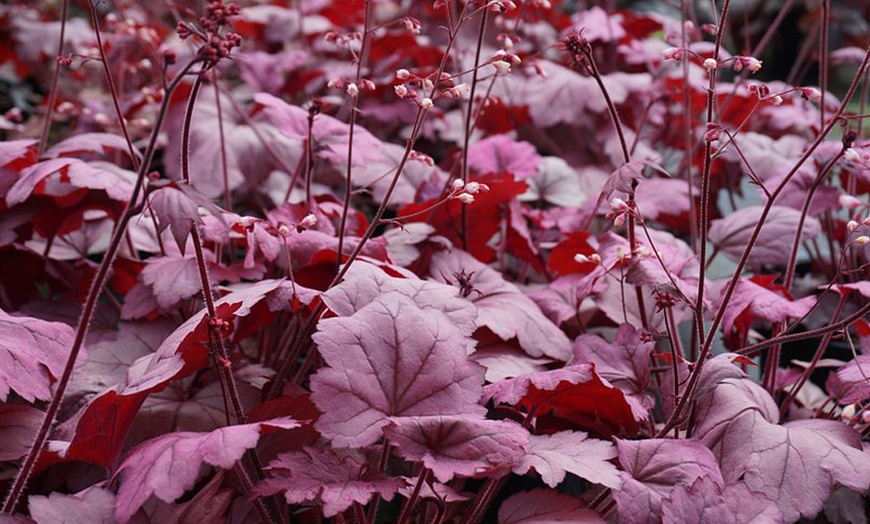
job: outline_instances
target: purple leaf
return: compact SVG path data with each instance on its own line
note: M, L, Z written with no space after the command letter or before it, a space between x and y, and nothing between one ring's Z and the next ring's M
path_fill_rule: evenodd
M547 284L547 287L535 291L529 294L542 311L550 320L559 325L577 316L582 302L589 296L602 290L606 285L603 278L606 271L598 264L593 271L585 275L571 274L558 278Z
M133 395L165 387L169 381L187 376L206 364L205 345L208 339L206 311L202 310L190 318L165 339L153 354L144 356L133 363L128 370L123 384L119 386L122 395ZM230 322L236 318L248 315L253 307L281 285L284 280L264 280L258 283L230 293L215 302L217 316L223 320Z
M579 364L589 362L595 363L596 371L599 375L624 392L637 421L646 419L649 414L648 410L654 406L654 399L646 391L649 385L650 375L650 356L655 348L655 342L641 342L640 332L628 324L623 324L619 328L612 344L597 336L586 333L574 340L574 359L568 364Z
M716 486L720 488L724 486L722 475L713 453L700 442L694 440L650 439L637 441L617 440L619 462L625 471L621 473L624 481L622 490L613 492L621 521L634 523L657 522L661 519L662 501L668 497L676 486L690 484L701 478L707 478Z
M164 502L172 502L194 486L204 464L228 470L242 457L245 451L257 445L261 431L267 428L291 429L300 426L293 419L285 418L264 422L224 427L208 433L180 432L170 433L148 441L133 450L119 467L116 473L120 478L115 515L118 520L126 523L152 494Z
M202 290L202 283L196 258L192 255L186 256L171 255L152 257L148 259L140 275L143 283L150 286L159 307L164 310L169 310L182 300L193 296Z
M870 397L870 355L859 355L836 372L836 376L840 383L838 389L837 399L842 404L851 404L865 399Z
M349 317L324 319L318 323L318 332L312 335L327 366L318 371L311 379L312 399L323 413L315 427L337 446L362 447L377 441L391 416L468 415L481 414L486 410L477 403L482 394L484 368L466 358L467 337L443 315L435 315L421 308L408 297L397 291L382 295Z
M203 223L199 213L199 206L204 204L192 198L193 189L174 184L170 184L151 193L149 204L158 222L158 234L169 228L181 254L184 254L188 238L194 225ZM220 214L212 213L216 216L220 218Z
M481 342L470 357L473 360L487 368L485 377L487 382L493 383L522 375L546 370L546 365L553 362L549 359L541 358L537 359L530 357L514 344L505 343L493 335L492 338L498 339L490 343Z
M574 168L561 158L557 157L542 157L538 166L538 174L525 180L529 186L528 190L517 199L523 202L531 202L544 201L553 205L574 208L580 208L586 203L590 196L590 192L583 184L584 175L588 168L584 167L582 171Z
M28 501L28 508L31 516L38 524L67 523L112 524L116 522L113 514L115 506L115 495L110 491L97 487L91 487L79 493L71 495L55 492L47 496L31 496Z
M730 334L736 320L746 309L755 317L772 322L783 322L789 319L800 318L810 311L816 301L816 297L810 296L795 300L791 300L776 293L750 280L742 279L737 284L723 316L723 333Z
M0 401L6 402L11 389L25 400L32 402L37 399L44 400L51 398L50 386L52 379L61 376L74 336L74 330L68 325L57 322L49 322L29 317L13 317L0 309Z
M388 500L407 483L401 478L388 478L374 469L367 466L365 457L361 457L352 451L314 448L306 448L302 451L282 454L268 465L267 479L254 486L253 494L266 495L282 492L288 504L298 504L304 502L317 502L322 504L324 517L332 517L342 512L355 503L366 504L375 493Z
M3 437L0 441L0 462L16 460L26 455L31 447L38 428L46 414L35 408L21 404L0 404L0 433Z
M105 191L108 196L114 200L122 202L128 200L132 192L136 174L108 164L96 162L88 163L75 158L58 158L43 161L21 170L21 178L8 190L7 199L8 204L18 204L25 201L34 193L44 195L59 197L65 196L80 188Z
M498 515L498 524L551 524L565 522L580 524L602 524L606 522L594 511L584 508L584 504L581 499L567 495L560 494L552 490L542 489L537 489L532 491L517 493L506 499L499 508Z
M624 164L609 175L598 199L603 200L609 199L614 191L619 191L632 196L635 192L633 185L644 176L643 172L647 162L639 161L632 161Z
M676 486L668 497L662 501L662 522L690 522L700 524L784 523L782 514L774 504L758 494L752 492L742 483L734 484L722 489L707 477L702 477L689 484L681 484Z
M701 399L698 404L696 435L718 455L726 482L731 483L742 480L751 491L762 495L777 505L788 523L803 517L811 518L819 512L835 486L840 485L862 492L870 488L870 457L862 449L860 435L848 426L836 421L812 419L795 421L780 425L775 424L779 417L776 405L764 389L746 379L726 379L709 395Z
M792 208L781 206L773 206L764 222L764 226L761 231L749 259L749 267L756 268L766 264L786 266L801 212ZM750 206L713 221L708 234L708 238L716 248L733 261L739 260L760 218L763 208L759 206ZM818 220L808 216L805 221L801 236L802 241L812 237L819 233L820 227Z
M255 188L265 180L274 169L289 169L281 165L295 166L303 153L301 141L287 137L266 119L268 111L257 111L243 108L249 115L241 116L227 95L222 94L220 100L222 112L227 179L225 184L221 149L222 141L216 138L216 131L220 124L214 89L204 89L199 95L193 116L190 137L191 185L210 198L220 197L228 184L228 190ZM164 163L172 179L180 180L181 111L178 116L167 121L167 132L170 143L167 148ZM279 163L270 155L269 150L282 159L284 163Z
M342 283L323 294L322 299L327 306L339 316L350 316L382 294L396 292L408 297L421 309L434 315L442 315L465 335L469 336L474 332L477 313L476 307L457 296L458 292L455 287L432 281L425 281L408 278L398 278L390 276L380 268L368 263L358 263L351 266Z
M514 473L524 475L532 468L539 473L545 484L554 488L564 480L567 473L571 473L591 482L617 489L623 484L616 467L609 461L617 456L616 450L612 443L606 441L588 438L586 432L562 431L549 435L533 435L525 446L526 453L513 468Z
M448 482L456 476L469 477L481 475L492 475L492 472L512 465L523 455L523 446L529 442L529 432L518 424L507 421L496 421L459 415L455 416L394 417L384 431L389 441L396 449L397 454L408 460L422 462L424 466L430 469L439 481Z
M496 135L484 139L471 146L468 152L468 160L469 168L481 175L492 173L511 173L520 180L536 176L541 159L533 145L527 142L518 142L505 135Z
M300 107L291 105L267 93L260 93L253 96L257 106L262 108L263 116L287 137L298 140L305 140L308 136L308 111ZM316 155L336 164L346 163L349 137L349 126L337 119L325 114L315 115L312 132ZM382 143L363 127L357 127L354 132L353 153L353 165L363 165L369 162L377 162L383 158L381 151Z
M435 279L444 282L456 282L459 275L469 275L468 280L470 287L464 297L478 308L477 327L486 327L505 341L516 337L521 347L532 357L540 357L545 356L566 362L571 356L571 344L566 335L554 324L542 314L537 305L514 285L506 281L500 273L480 262L464 251L455 249L451 252L441 252L434 254L431 261L430 272Z
M45 152L45 156L54 158L72 156L82 156L86 154L101 156L111 152L119 151L129 156L129 149L126 141L122 135L108 133L88 132L74 135L52 146ZM141 158L139 151L134 148L137 157Z

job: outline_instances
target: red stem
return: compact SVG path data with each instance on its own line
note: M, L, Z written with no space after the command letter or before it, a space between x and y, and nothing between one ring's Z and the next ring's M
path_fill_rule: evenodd
M38 154L41 156L46 147L50 128L57 96L59 78L61 66L55 59L55 68L53 73L51 86L49 94L49 98L38 147ZM65 39L66 23L68 15L68 8L69 0L62 0L60 37L56 59L62 56Z

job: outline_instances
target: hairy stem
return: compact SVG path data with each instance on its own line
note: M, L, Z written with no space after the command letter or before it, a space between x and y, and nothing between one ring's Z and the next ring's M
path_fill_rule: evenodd
M11 514L14 510L30 476L56 418L63 397L72 375L73 369L83 344L97 305L98 300L107 279L109 271L123 239L126 228L134 214L138 212L137 202L156 149L157 139L167 111L172 93L196 61L192 61L183 68L166 90L144 155L130 199L125 206L120 218L113 231L112 236L102 261L90 286L77 326L74 340L62 374L56 385L54 393L30 449L17 473L2 509L3 513Z

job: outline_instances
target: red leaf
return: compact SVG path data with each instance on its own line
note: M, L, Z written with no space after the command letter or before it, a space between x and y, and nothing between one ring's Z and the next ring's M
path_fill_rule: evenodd
M456 200L451 200L435 209L429 223L435 227L438 234L446 237L455 245L461 245L460 233L461 229L460 219L462 206L466 206L468 219L467 239L471 254L480 261L489 262L494 259L495 252L487 243L499 232L502 219L502 206L527 190L526 182L515 180L513 176L508 174L494 174L475 179L475 181L487 184L491 191L475 195L475 200L472 204L466 205ZM399 216L408 215L429 209L435 201L430 200L419 204L413 204L400 209Z
M590 262L582 263L575 261L574 257L578 254L588 256L596 253L595 247L589 242L590 238L594 240L591 234L584 232L570 232L553 248L547 263L548 268L560 275L575 274L588 274L598 265Z
M602 424L614 432L622 429L631 435L636 434L638 426L623 393L618 389L605 382L597 375L593 364L567 366L561 369L528 374L486 386L484 400L492 399L496 404L503 403L519 406L531 413L546 414L551 412L555 416L578 424L600 429Z

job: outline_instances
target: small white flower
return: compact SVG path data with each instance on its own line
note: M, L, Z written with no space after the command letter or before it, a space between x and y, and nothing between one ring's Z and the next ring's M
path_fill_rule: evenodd
M452 188L457 191L463 188L464 187L464 183L462 179L458 178L452 182Z
M848 148L844 153L844 157L847 161L855 163L861 163L861 157L859 153L852 148Z
M455 197L456 198L462 203L465 204L470 204L474 202L474 196L470 194L466 193L462 193Z
M398 86L394 86L394 91L397 97L401 99L405 98L408 94L408 90L406 86L402 85L396 85Z
M410 73L407 69L400 69L396 71L396 77L401 80L405 80L409 78L410 78L411 74Z
M870 236L869 236L864 235L860 236L855 239L855 243L862 246L867 244L870 243Z
M783 102L783 98L779 95L774 95L771 99L770 98L771 102L774 106L780 106Z
M503 60L497 60L490 63L499 73L505 73L510 72L511 67L511 63Z
M709 59L704 60L703 65L707 70L713 70L717 68L718 67L718 63L715 59L711 58L707 58Z
M859 226L860 228L860 224L857 221L851 220L847 223L847 228L849 232L853 232L858 229Z
M480 184L477 182L469 182L465 187L465 191L470 194L475 194L479 192L480 190Z
M428 98L423 98L420 103L421 107L427 110L434 106L432 99L427 97Z
M579 254L575 254L574 259L575 262L580 263L587 263L591 262L590 258L588 256L581 254L577 253Z
M434 87L433 81L427 78L428 79L423 79L421 83L422 87L425 91L431 91Z
M346 90L348 94L352 97L356 97L359 93L359 89L357 85L352 82L347 85Z

